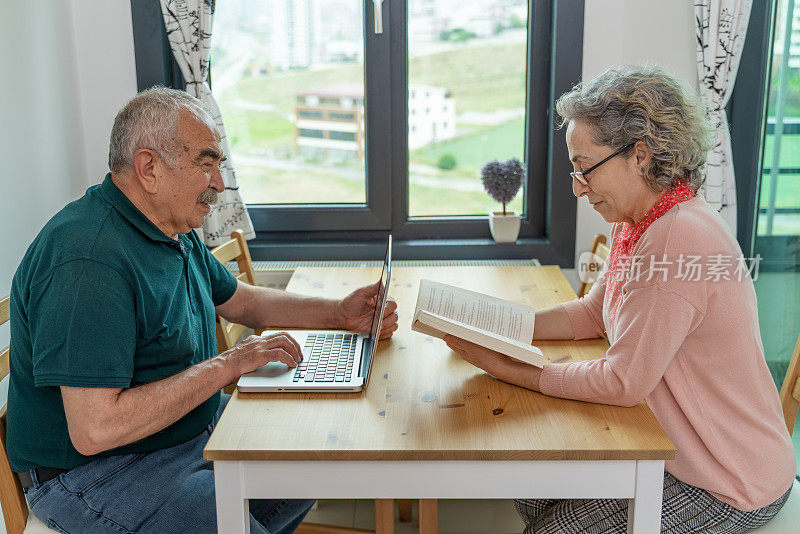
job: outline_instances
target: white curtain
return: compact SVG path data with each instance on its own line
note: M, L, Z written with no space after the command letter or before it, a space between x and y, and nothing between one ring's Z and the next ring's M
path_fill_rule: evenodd
M222 176L226 188L207 216L202 229L196 230L207 246L215 246L229 239L231 232L237 229L242 229L247 239L255 237L253 226L239 192L229 146L221 114L207 81L208 77L211 35L213 22L214 0L160 0L166 31L172 52L186 82L186 91L206 103L212 111L212 115L222 136L221 146L228 159L222 164Z
M732 158L729 128L725 109L733 89L744 43L753 0L695 0L695 18L697 42L697 59L700 93L708 105L712 122L717 128L716 146L709 152L706 167L706 181L703 189L707 202L718 210L729 226L734 237L737 231L736 214L736 184Z

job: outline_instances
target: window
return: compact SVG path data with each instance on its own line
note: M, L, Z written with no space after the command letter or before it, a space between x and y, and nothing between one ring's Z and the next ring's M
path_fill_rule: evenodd
M800 5L795 4L792 13L786 0L778 0L775 19L772 61L767 72L769 82L765 94L767 111L764 132L760 192L757 202L755 233L755 253L762 258L758 278L755 282L759 308L759 320L766 361L778 388L782 385L791 355L800 332L800 283L800 50L797 45L800 38ZM795 451L800 461L800 432L794 432Z
M323 130L302 129L298 129L298 137L321 138L325 138Z
M798 149L800 145L800 53L796 45L800 34L800 6L796 3L792 11L787 0L753 4L739 72L751 75L738 76L729 107L732 143L737 184L737 223L739 241L745 256L757 259L758 270L754 282L757 297L760 331L767 365L778 388L782 386L788 363L800 332L800 300L786 295L800 295L800 159ZM793 439L800 466L800 432L794 432Z
M323 117L323 113L319 111L299 110L298 110L297 114L299 118L321 118Z
M348 132L330 131L329 136L330 139L348 141L355 141L355 133Z
M572 196L564 132L553 128L553 100L580 79L583 26L583 0L411 0L383 3L383 33L375 34L373 4L362 0L229 0L216 6L211 58L211 87L223 115L241 191L259 236L250 243L254 257L336 258L337 245L379 241L388 232L395 234L398 257L435 258L530 257L571 267L573 262L576 202ZM529 179L510 206L522 214L522 228L518 244L495 244L488 235L487 211L501 208L483 191L479 169L490 160L514 157L526 161ZM133 0L135 35L145 30L137 12L144 10L142 0ZM366 248L348 246L340 256L375 255Z

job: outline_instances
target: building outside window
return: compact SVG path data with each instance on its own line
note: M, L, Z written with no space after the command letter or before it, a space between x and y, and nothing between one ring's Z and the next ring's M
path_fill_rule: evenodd
M297 131L295 142L296 153L305 161L312 160L319 163L327 163L352 161L364 166L365 150L364 121L364 85L354 84L340 84L313 91L305 92L297 95L297 102L295 124ZM319 102L316 106L311 107L307 102Z

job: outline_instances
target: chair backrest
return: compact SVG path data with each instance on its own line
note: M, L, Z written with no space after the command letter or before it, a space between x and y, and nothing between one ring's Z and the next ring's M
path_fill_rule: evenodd
M780 394L780 399L785 422L791 436L800 406L800 336L799 336L784 379Z
M212 255L224 265L231 261L237 261L239 272L236 278L241 281L252 285L256 285L254 272L250 253L242 230L236 229L231 235L231 239L211 250ZM232 348L248 328L243 325L232 323L217 315L216 324L218 347L219 353ZM262 333L258 329L257 334Z
M599 272L599 270L610 254L610 250L606 245L606 237L602 234L597 234L595 237L591 248L591 252L594 256L593 259L598 258L603 261L596 266L593 272ZM593 282L582 282L578 294L578 298L585 296L589 291L593 285Z
M6 530L10 534L22 534L27 524L28 509L20 481L16 475L11 469L7 455L6 442L6 406L4 405L0 411L0 499ZM0 350L0 380L6 377L10 371L10 351L8 346ZM5 296L0 299L0 325L7 323L10 319L10 296Z

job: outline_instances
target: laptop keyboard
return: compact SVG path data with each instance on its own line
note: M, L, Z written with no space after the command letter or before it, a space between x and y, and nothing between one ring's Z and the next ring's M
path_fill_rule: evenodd
M303 348L304 359L296 367L293 382L314 382L318 383L337 382L350 382L355 356L357 334L328 334L320 333L309 335Z

